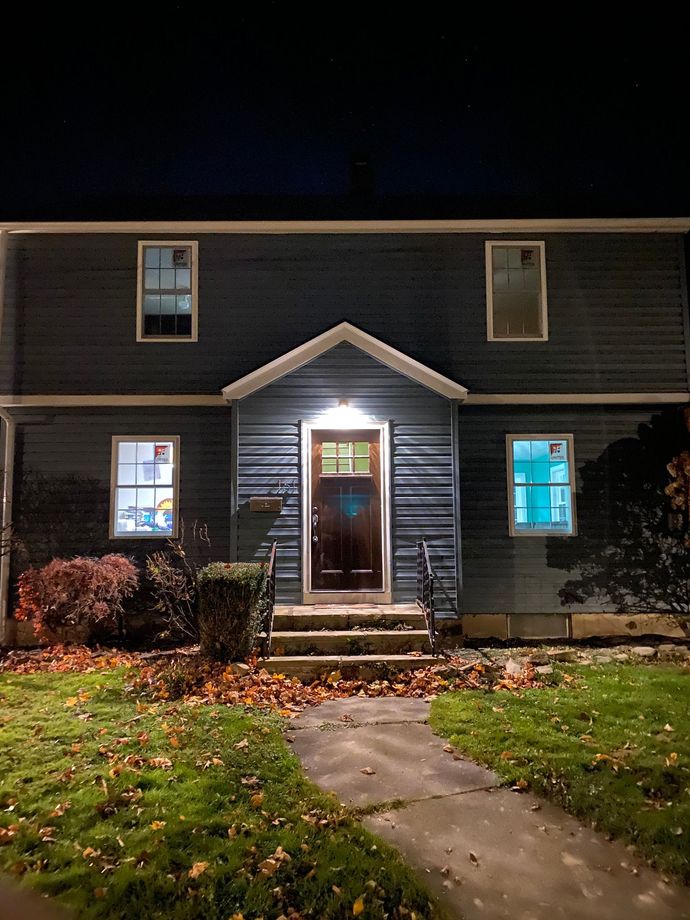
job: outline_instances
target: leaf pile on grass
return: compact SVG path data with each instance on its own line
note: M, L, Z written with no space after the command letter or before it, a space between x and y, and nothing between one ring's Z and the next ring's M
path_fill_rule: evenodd
M587 667L570 667L556 676L557 684L538 691L527 689L518 693L449 693L438 697L431 706L431 726L460 750L496 770L512 787L528 788L555 801L577 817L593 821L598 828L630 843L653 865L690 883L690 667L597 664Z
M110 670L124 666L132 667L141 663L141 656L136 653L129 653L116 649L95 649L82 645L57 644L49 647L29 651L19 650L9 651L0 661L0 672L6 672L30 674L41 672L58 673L89 673L100 670Z
M11 652L0 665L0 670L29 674L48 671L86 673L125 666L133 670L130 685L134 693L156 701L183 700L207 704L243 705L278 712L285 717L295 716L306 707L330 700L354 697L402 697L421 698L432 697L449 689L505 689L513 691L543 687L533 668L526 666L519 674L497 673L480 662L451 657L445 664L384 675L377 679L347 678L336 670L308 682L278 673L268 673L256 659L250 660L248 672L237 674L233 666L214 662L197 654L183 653L163 658L122 653L112 650L91 650L85 647L57 646L35 652Z
M131 671L99 671L92 673L0 674L0 868L39 892L57 899L83 918L131 917L224 920L231 918L331 918L353 916L407 920L435 917L426 893L397 854L362 828L344 809L309 783L280 735L278 718L231 707L139 702L123 689Z

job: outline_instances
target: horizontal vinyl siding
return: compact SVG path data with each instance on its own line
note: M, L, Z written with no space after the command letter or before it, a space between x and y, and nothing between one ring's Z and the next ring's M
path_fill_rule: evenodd
M577 409L565 406L544 408L459 408L460 473L462 504L462 548L464 588L461 608L464 613L532 613L583 612L602 609L600 604L561 606L558 590L573 574L547 566L547 539L575 540L579 537L509 536L505 434L573 434L576 475L580 487L579 470L585 462L597 459L609 445L621 438L636 438L638 426L649 421L652 413L644 408L612 407L608 408L590 407ZM601 507L596 524L606 533L608 519L606 507Z
M147 554L166 545L164 539L109 540L109 509L111 466L111 439L113 435L180 435L180 511L189 547L193 522L207 523L212 544L211 554L214 559L229 559L231 498L230 410L193 409L171 410L58 410L53 412L23 411L17 415L17 439L15 469L14 516L20 538L26 542L26 551L18 554L15 567L46 562L44 556L124 552L143 562Z
M394 601L414 600L416 584L416 542L423 537L428 539L433 563L440 581L439 609L449 611L455 607L455 572L450 409L448 401L389 369L352 346L343 344L239 403L238 517L239 559L265 558L272 540L278 540L278 591L281 601L299 603L302 595L301 549L300 421L312 422L337 405L339 398L348 398L350 406L377 421L390 421L392 468L391 476L393 580ZM294 483L284 495L283 511L278 515L249 512L248 503L251 495L277 493L280 479Z
M545 236L549 311L549 342L526 344L486 342L484 236L476 235L199 235L199 342L155 344L135 342L136 266L137 237L125 235L30 235L11 238L7 307L0 351L0 388L7 393L217 393L223 386L345 319L466 386L473 392L674 392L688 389L683 324L681 237L670 234L558 234Z

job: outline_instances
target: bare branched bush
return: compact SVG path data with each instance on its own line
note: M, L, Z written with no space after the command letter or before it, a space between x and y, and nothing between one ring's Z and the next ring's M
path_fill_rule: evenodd
M160 635L164 638L185 639L195 642L199 639L198 616L198 573L210 560L211 545L207 525L195 521L192 527L190 545L186 547L184 521L180 521L180 538L167 540L167 549L151 553L146 560L146 570L154 600L154 609L161 614L165 625Z

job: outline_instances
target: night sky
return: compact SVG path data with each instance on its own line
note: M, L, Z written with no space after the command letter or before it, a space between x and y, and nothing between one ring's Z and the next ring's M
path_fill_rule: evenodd
M147 7L98 7L99 25L67 21L61 10L37 30L28 21L17 29L4 57L3 141L0 147L0 219L336 217L670 216L690 214L689 128L686 33L680 24L609 31L588 22L558 24L561 12L546 30L532 28L538 7L513 7L514 24L496 11L483 25L422 16L422 5L411 22L371 18L372 5L319 6L323 20L298 16L284 4L257 4L252 14L215 19L201 4L178 3ZM351 194L350 163L354 154L368 156L373 172L372 193Z

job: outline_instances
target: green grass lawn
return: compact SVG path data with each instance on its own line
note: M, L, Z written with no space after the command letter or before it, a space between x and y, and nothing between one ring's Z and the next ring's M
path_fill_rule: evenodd
M90 674L0 674L0 868L41 893L55 897L82 918L196 918L228 920L235 915L251 918L302 917L421 918L434 917L427 895L394 851L365 831L336 804L307 781L280 734L278 718L221 706L142 703L124 689L129 673L123 670Z
M635 845L640 855L659 868L690 882L690 670L667 666L621 665L595 665L588 667L563 666L552 687L522 691L518 695L505 691L493 693L471 692L447 693L433 701L431 726L466 754L496 770L509 784L528 785L530 789L554 800L576 816L594 821L598 828Z

